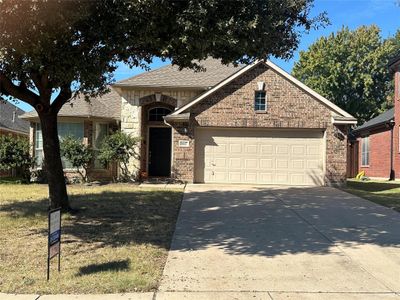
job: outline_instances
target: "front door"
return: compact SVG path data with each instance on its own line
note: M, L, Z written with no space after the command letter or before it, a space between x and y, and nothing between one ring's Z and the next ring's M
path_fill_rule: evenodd
M149 140L148 163L148 170L149 176L162 176L169 177L171 170L171 128L163 127L150 127L149 130Z

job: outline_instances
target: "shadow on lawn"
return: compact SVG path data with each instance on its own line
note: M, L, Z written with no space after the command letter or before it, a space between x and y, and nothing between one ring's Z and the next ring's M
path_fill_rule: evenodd
M398 247L400 243L400 214L389 209L372 203L336 189L320 187L308 188L278 188L264 187L249 189L238 189L232 185L232 189L199 191L195 190L187 193L176 228L176 235L171 249L179 251L190 251L217 247L232 255L258 255L272 257L277 255L302 253L327 254L337 250L336 245L355 247L360 244L371 244L383 247ZM93 247L116 246L134 243L148 243L168 249L180 203L180 192L162 191L135 191L133 192L108 192L71 196L71 201L74 206L82 209L77 215L71 216L63 222L64 243L81 241ZM39 203L29 202L10 204L0 208L11 213L16 211L23 215L35 214L39 208L45 210L47 203Z
M130 262L127 258L126 260L120 260L108 262L106 263L92 264L82 267L79 268L79 271L77 275L80 276L88 275L101 272L114 271L124 271L129 270L130 266Z
M71 205L80 209L76 215L63 215L62 231L63 235L63 243L73 243L79 241L86 243L89 247L100 248L104 246L116 246L134 243L148 243L168 249L175 224L181 201L181 192L175 191L131 191L113 192L106 191L99 193L89 193L70 196ZM30 217L41 216L46 217L48 204L47 198L37 201L30 200L14 202L0 206L0 210L6 212L13 217ZM38 232L43 235L47 235L47 228L43 228Z

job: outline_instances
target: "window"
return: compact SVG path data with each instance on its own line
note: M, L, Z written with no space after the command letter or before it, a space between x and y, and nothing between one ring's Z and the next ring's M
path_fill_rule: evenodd
M105 169L108 167L104 165L97 159L98 149L100 148L101 144L106 136L108 135L108 124L102 123L96 123L94 127L93 141L94 157L95 155L94 164L94 168L97 169Z
M255 111L266 111L266 92L264 91L256 91L255 94Z
M366 137L362 138L362 151L361 156L362 154L361 161L361 165L364 166L369 166L369 154L370 150L369 137Z
M163 117L171 113L171 110L166 108L158 107L157 107L149 110L148 119L150 121L163 121Z
M36 127L35 144L35 166L40 168L42 166L43 162L43 142L41 128L40 123L36 123Z
M64 137L69 135L77 139L83 140L84 132L83 123L58 123L58 134L60 141ZM42 132L40 123L36 124L35 148L36 167L40 168L43 163L43 143ZM72 164L64 158L62 158L63 169L68 169L72 168Z

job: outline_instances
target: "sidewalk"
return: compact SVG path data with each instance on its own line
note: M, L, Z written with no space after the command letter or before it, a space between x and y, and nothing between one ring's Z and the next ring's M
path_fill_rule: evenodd
M17 295L0 293L0 299L3 300L54 300L112 300L151 300L155 298L155 292L151 292L149 293L137 293L115 294L91 295L90 294L78 295L45 295L25 294L21 294Z

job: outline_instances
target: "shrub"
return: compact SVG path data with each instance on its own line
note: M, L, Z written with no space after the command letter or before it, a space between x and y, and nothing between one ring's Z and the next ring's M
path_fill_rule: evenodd
M61 155L70 162L73 167L76 168L77 173L79 174L84 182L89 182L88 174L88 170L93 157L93 151L86 145L81 141L70 136L66 136L68 137L63 138L60 144Z
M118 163L122 173L119 179L123 181L127 181L132 179L133 175L129 171L128 167L129 161L132 157L137 158L139 157L136 151L137 145L140 139L123 132L118 131L106 137L105 138L102 143L97 158L104 164L115 162Z
M16 137L9 135L0 136L0 170L9 170L14 168L18 170L21 176L25 182L30 182L30 169L33 165L34 161L30 154L30 149L29 142L26 138Z

